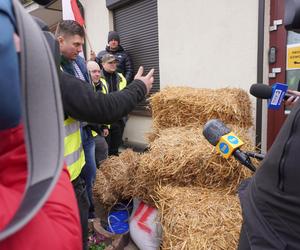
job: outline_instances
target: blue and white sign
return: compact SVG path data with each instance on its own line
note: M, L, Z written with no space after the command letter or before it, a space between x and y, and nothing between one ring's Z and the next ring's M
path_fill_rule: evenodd
M268 109L278 110L280 108L283 98L285 95L288 87L287 84L277 83L275 83L272 87L272 95L269 101Z
M239 142L238 138L232 135L229 135L227 139L228 139L229 142L235 145L239 143Z
M224 154L227 154L229 152L229 148L227 144L223 142L221 143L220 143L219 147L220 151Z

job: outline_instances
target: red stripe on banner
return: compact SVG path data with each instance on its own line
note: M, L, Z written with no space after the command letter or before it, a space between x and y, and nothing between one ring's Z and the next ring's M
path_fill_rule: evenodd
M82 27L84 24L84 20L82 16L81 17L81 13L76 0L70 0L71 2L71 7L74 15L75 21L77 21Z
M154 210L154 208L150 207L147 208L147 209L138 222L139 223L137 223L140 228L144 231L149 234L151 234L151 228L146 225L146 222L148 218Z
M142 211L145 205L143 202L141 202L138 207L133 217L134 218L136 218Z

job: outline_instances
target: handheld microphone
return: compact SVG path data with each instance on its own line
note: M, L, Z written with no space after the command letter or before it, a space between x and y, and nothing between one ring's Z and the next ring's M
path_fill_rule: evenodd
M264 84L255 83L257 84L252 84L250 88L250 94L256 97L256 98L263 99L269 99L272 97L273 91L272 87ZM297 98L297 96L287 93L286 92L283 98L285 100L292 96L295 98Z
M257 171L255 167L252 163L249 156L240 150L239 148L244 144L224 123L217 119L212 119L205 124L203 130L203 134L206 139L214 146L216 146L216 150L221 153L224 158L227 159L232 155L242 164L254 172Z

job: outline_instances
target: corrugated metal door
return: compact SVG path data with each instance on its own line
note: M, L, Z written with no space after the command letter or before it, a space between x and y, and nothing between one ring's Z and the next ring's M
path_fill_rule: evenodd
M151 68L155 68L155 75L154 73L155 81L151 93L159 91L159 86L160 82L159 75L159 55L158 32L157 2L157 1L158 0L140 0L113 10L114 18L114 24L115 30L120 34L121 44L131 57L134 65L134 72L136 73L140 65L143 65L146 72L148 72ZM145 110L146 103L145 102L137 107L137 110Z

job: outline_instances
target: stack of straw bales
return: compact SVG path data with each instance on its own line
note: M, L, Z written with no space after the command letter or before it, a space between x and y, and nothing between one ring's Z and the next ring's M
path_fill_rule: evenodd
M217 90L184 88L166 88L151 98L151 103L153 114L154 131L149 135L149 151L141 155L127 150L118 157L112 157L104 163L97 175L95 194L105 205L112 205L119 199L138 198L149 204L154 205L159 208L164 233L163 244L163 249L234 249L238 239L241 218L239 205L235 195L238 186L243 179L251 176L251 172L234 159L226 160L216 153L215 149L206 140L202 134L202 126L210 119L218 118L230 127L245 143L243 150L254 150L248 134L252 124L250 102L248 95L243 90L226 88Z

